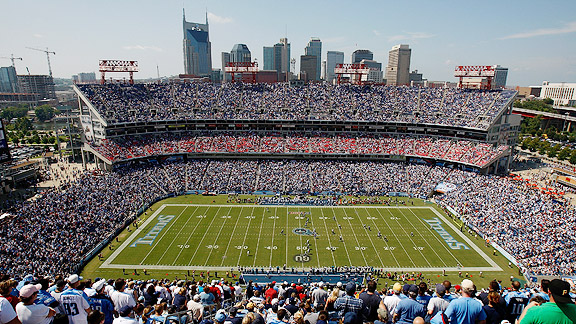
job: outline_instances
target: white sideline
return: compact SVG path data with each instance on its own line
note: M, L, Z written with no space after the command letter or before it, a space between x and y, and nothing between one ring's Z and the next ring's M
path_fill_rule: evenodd
M118 247L102 264L99 268L114 269L140 269L163 270L197 270L220 271L227 271L236 268L236 267L177 266L167 265L151 265L115 264L111 264L118 256L131 242L135 240L146 226L156 219L157 215L167 207L239 207L246 207L246 205L232 205L228 204L224 205L202 204L163 204ZM464 235L455 226L433 207L425 206L305 206L308 208L367 208L422 209L429 209L456 233L473 249L484 259L490 264L490 267L403 267L391 268L385 267L386 271L406 272L415 271L470 271L481 271L485 272L492 271L502 271L502 268L482 251L474 242ZM298 207L298 205L263 205L258 207ZM303 267L304 271L309 271L312 267Z

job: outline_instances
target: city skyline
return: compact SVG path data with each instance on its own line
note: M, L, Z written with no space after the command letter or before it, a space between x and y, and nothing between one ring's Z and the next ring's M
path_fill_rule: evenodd
M369 10L359 9L357 20L346 2L340 1L273 3L255 1L249 5L227 1L194 1L158 3L150 0L137 1L86 3L57 0L48 3L37 1L7 2L2 4L1 25L5 31L0 37L0 58L12 55L24 58L15 62L18 74L27 74L27 66L31 74L49 74L45 54L25 47L46 48L55 52L50 58L54 77L67 78L82 72L97 72L98 59L127 59L139 61L140 71L134 75L138 79L155 78L158 70L163 77L184 73L182 43L182 4L188 21L203 22L207 14L210 27L212 68L220 68L220 53L230 50L234 44L241 43L252 49L252 56L263 69L262 47L277 43L280 38L287 37L292 48L291 55L297 62L295 73L299 71L299 59L311 37L318 37L322 42L322 56L324 60L328 51L344 51L344 62L349 63L353 50L368 49L374 53L374 59L386 66L388 62L388 51L393 45L408 44L412 50L411 70L418 69L427 80L457 81L453 76L454 65L500 65L509 68L508 85L540 85L542 81L559 82L574 82L576 78L576 22L571 14L576 7L576 3L564 1L552 1L546 4L546 10L536 10L538 2L533 1L485 2L480 5L468 3L414 1L406 4L373 1L366 4ZM0 66L11 66L10 59L0 59ZM308 10L299 10L305 4Z

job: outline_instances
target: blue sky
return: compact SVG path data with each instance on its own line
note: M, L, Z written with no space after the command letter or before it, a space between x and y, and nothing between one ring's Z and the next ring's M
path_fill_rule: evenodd
M79 72L97 72L98 59L138 59L140 67L137 78L156 77L158 67L161 77L183 73L182 26L182 6L186 9L187 21L203 22L207 9L212 47L213 67L221 68L221 51L230 51L235 43L245 43L262 66L262 46L270 46L286 35L291 45L293 57L298 60L311 36L323 40L323 61L327 50L344 51L346 63L355 49L368 49L374 52L375 60L387 65L389 49L396 44L409 44L412 49L411 70L418 69L427 79L454 81L453 72L455 65L501 65L509 68L508 85L539 85L544 80L556 82L576 82L576 1L418 1L327 1L321 0L263 1L123 0L80 1L62 0L43 1L35 0L1 1L0 6L0 57L14 55L24 59L16 62L18 73L26 74L26 67L34 74L48 74L46 55L25 47L48 48L56 53L51 59L54 76L68 78ZM10 66L10 60L0 58L0 66Z

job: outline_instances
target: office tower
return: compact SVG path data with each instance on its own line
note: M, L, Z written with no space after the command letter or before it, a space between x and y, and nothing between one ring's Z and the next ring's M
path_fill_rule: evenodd
M221 55L222 67L222 71L225 71L225 68L230 61L231 63L230 53L226 52L222 52Z
M344 53L339 51L328 51L327 53L326 68L326 79L328 82L332 82L335 78L336 77L334 71L335 67L339 64L343 64L344 60Z
M212 72L211 45L209 38L209 29L207 15L205 24L190 22L186 21L185 16L183 11L183 26L184 38L183 42L184 52L184 62L185 74L201 76L210 76Z
M251 62L251 53L246 44L235 44L233 47L232 51L230 53L230 61L233 62Z
M369 50L357 50L352 53L352 59L351 63L360 63L360 61L364 59L369 60L373 60L373 53Z
M410 64L411 50L407 44L393 46L389 53L389 58L388 65L386 69L386 76L387 84L392 85L409 85L409 74Z
M18 81L15 68L12 65L7 67L0 67L0 93L14 93L19 92Z
M370 69L369 73L367 77L367 81L375 82L380 84L383 80L382 63L380 63L374 60L362 59L359 63L364 65L368 68Z
M316 62L315 74L312 76L308 75L308 80L320 80L321 66L321 62L322 43L320 39L316 37L312 37L309 42L305 49L305 56L315 56L317 57Z
M314 55L303 55L299 58L301 59L300 66L300 79L306 81L313 81L317 80L316 77L316 73L317 63L318 57Z
M288 42L287 38L281 38L279 43L275 44L273 47L263 47L264 61L264 70L276 70L278 77L278 81L288 81L290 73L290 45Z
M494 66L495 72L495 74L492 86L493 89L501 89L506 87L508 68L501 67L500 65L496 65Z
M262 69L265 70L275 70L274 67L274 47L263 47L263 65Z

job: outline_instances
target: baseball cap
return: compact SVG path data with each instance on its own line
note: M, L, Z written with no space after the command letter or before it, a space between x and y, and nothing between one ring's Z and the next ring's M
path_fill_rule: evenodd
M393 286L393 291L396 292L401 292L402 290L402 286L401 284L397 282L397 284L396 282Z
M467 279L464 279L461 284L462 289L471 290L475 289L474 288L474 284L471 280Z
M232 314L236 314L238 310L236 307L232 307L229 309L229 313Z
M409 285L408 291L409 293L413 293L417 294L419 291L418 285L417 287L416 285L412 284L413 285Z
M355 312L350 312L345 313L344 320L343 319L343 324L353 324L357 322L357 316Z
M121 308L119 312L120 316L125 317L129 316L133 309L131 306L126 305Z
M446 289L444 285L442 284L436 284L436 293L440 295L444 294L446 293Z
M103 288L106 283L106 280L101 280L96 282L92 285L93 290L99 291Z
M20 290L20 297L25 298L27 298L31 296L35 293L39 291L42 287L42 285L40 284L32 285L34 284L26 284L28 285L24 285Z
M216 314L215 319L216 321L221 323L222 321L223 323L226 318L226 315L222 312Z
M352 282L348 282L346 286L346 292L349 293L354 293L356 290L356 285L355 283L351 281Z
M254 309L255 306L254 303L251 302L246 305L246 309L251 310L249 309Z
M83 279L84 278L76 274L71 274L66 280L71 284L73 284Z
M460 285L456 285L455 284L454 289L457 291L461 290L461 286Z
M570 285L568 282L558 279L553 279L550 283L548 288L553 297L554 301L561 304L566 304L571 302L570 294Z
M338 282L337 285L337 287L342 287L343 283L342 285L342 282Z
M319 288L320 287L324 287L324 281L323 283L322 281L318 283Z

